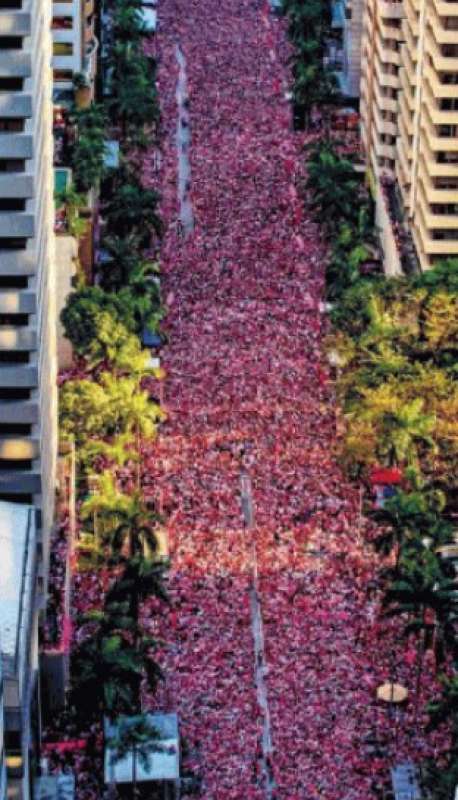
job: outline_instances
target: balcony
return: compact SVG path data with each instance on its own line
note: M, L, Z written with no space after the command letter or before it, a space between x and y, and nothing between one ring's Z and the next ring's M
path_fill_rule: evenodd
M402 19L404 16L404 10L402 2L395 2L392 0L379 0L377 3L377 10L381 18L396 19Z
M424 74L431 89L432 94L437 98L458 98L458 85L441 83L436 72L428 65L424 69Z
M6 212L0 211L0 237L11 238L30 238L34 236L35 226L34 215L22 212ZM1 306L1 297L0 304Z
M41 477L38 470L13 471L9 470L5 472L0 471L0 495L32 495L41 493Z
M425 117L422 117L421 128L424 133L429 146L429 149L434 152L458 152L458 138L453 136L441 137L437 136L433 127L426 121Z
M393 113L397 113L398 109L398 104L397 99L389 97L383 95L379 86L375 81L374 90L375 100L379 108Z
M20 173L21 174L9 173L0 173L0 198L8 197L13 198L32 198L34 194L34 180L32 175ZM0 212L0 217L2 216L2 212Z
M419 207L426 226L430 230L437 229L454 231L458 231L458 214L436 214L432 212L423 191L420 191L418 195L419 199ZM455 201L457 196L455 191ZM422 184L420 189L423 189Z
M37 335L34 329L27 327L14 327L0 326L0 351L5 352L12 351L25 352L29 352L37 349Z
M392 136L396 136L398 132L397 124L389 120L383 118L382 113L375 105L374 108L374 117L376 128L379 134L387 134Z
M12 50L10 51L0 50L0 75L4 78L10 77L17 78L27 78L31 76L31 54L20 50Z
M30 461L39 458L40 451L38 439L15 437L3 437L0 432L0 463L2 460L13 461Z
M455 2L445 2L442 0L433 0L434 6L438 15L443 17L450 16L458 16L458 4Z
M395 145L390 145L382 142L375 136L374 143L374 147L376 154L378 158L386 158L394 162L396 156Z
M28 134L15 133L13 134L0 134L0 158L21 159L30 159L33 155L33 140L32 136Z
M39 420L39 407L37 402L26 400L23 401L13 400L7 401L0 401L0 424L36 424Z
M31 95L27 94L3 93L5 94L0 93L0 116L4 118L19 118L23 119L32 117L32 100Z
M0 364L0 388L28 388L32 389L38 387L38 369L36 365L23 364L9 365L7 366Z
M2 251L0 257L0 276L31 275L35 274L36 268L36 257L33 250L21 250L17 251Z
M2 10L0 17L0 36L30 36L31 32L31 15L20 11Z
M419 177L424 195L428 204L441 203L455 203L458 196L458 185L454 188L448 189L434 186L432 181L426 170L427 166L422 158L423 169L421 169Z
M32 314L36 313L36 294L32 291L24 290L4 289L0 294L0 314Z
M378 82L380 86L389 88L398 89L399 87L399 79L398 74L394 74L387 72L383 71L380 62L376 58L375 65L375 70Z
M437 71L451 71L458 72L458 56L446 56L441 51L434 40L430 30L427 30L425 38L425 49L431 56L434 66Z

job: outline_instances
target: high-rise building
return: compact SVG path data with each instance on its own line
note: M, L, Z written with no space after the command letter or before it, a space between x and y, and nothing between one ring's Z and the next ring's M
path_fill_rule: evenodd
M405 14L404 26L405 44L401 50L401 77L402 89L399 99L399 136L397 144L396 176L420 265L424 270L438 259L458 256L458 2L442 2L438 0L404 0Z
M395 273L410 265L426 269L439 259L458 256L458 3L439 0L365 0L363 14L361 93L360 105L362 142L372 182L387 271Z
M400 87L399 67L401 63L400 52L404 34L402 24L404 9L402 1L366 0L363 18L361 90L361 119L362 141L370 166L377 177L383 169L393 172L396 158L396 149L398 102L398 95Z
M1 0L0 9L0 500L33 505L38 509L40 570L45 577L54 504L57 426L55 273L54 236L54 183L52 126L51 13L49 0Z
M86 80L93 93L94 82L96 71L96 58L98 43L95 34L95 5L94 0L53 0L52 7L53 63L53 72L55 99L57 103L67 95L73 101L73 80L76 74Z
M12 503L0 502L0 537L2 557L2 569L0 573L0 658L3 690L0 704L2 713L2 735L1 740L0 785L6 786L8 800L30 800L33 777L33 766L37 759L38 725L38 620L36 598L37 545L36 538L36 511L33 507Z
M342 94L349 99L358 98L360 89L361 61L362 15L363 0L335 0L332 4L332 31L341 31L342 54L340 63L336 73Z

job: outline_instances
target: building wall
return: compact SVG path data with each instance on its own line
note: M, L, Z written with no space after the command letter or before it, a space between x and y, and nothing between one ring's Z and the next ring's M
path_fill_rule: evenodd
M54 0L52 4L53 61L54 82L56 88L71 88L73 75L77 73L84 73L92 82L95 75L97 42L95 36L95 0L61 0Z
M343 90L348 97L355 98L359 96L359 92L361 76L361 68L362 20L363 0L342 0L344 7L344 17L345 19L343 37L344 53L343 76Z
M362 140L369 168L376 179L385 174L395 176L403 206L405 223L412 237L420 268L426 269L439 259L458 256L458 2L444 2L440 0L403 0L399 2L386 2L382 0L365 0L363 19L361 98L361 120Z
M420 263L424 270L438 259L458 256L458 2L440 2L436 0L404 0L406 9L405 27L406 44L402 52L402 80L405 88L399 103L400 133L398 144L398 161L396 173Z
M404 36L402 22L404 11L403 3L383 0L366 0L363 15L362 50L361 99L360 107L361 115L362 144L366 153L369 165L375 176L385 173L391 174L394 170L396 155L398 96L400 88L400 78L399 73L401 44Z
M57 439L56 334L52 119L51 16L48 0L19 0L20 8L0 9L0 35L18 37L10 41L8 49L0 49L0 165L0 326L0 348L2 355L0 366L0 499L33 504L40 510L43 554L43 574L46 574L49 533L53 517Z

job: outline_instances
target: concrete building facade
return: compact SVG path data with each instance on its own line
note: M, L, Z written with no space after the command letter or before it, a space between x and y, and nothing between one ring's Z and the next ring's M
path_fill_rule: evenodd
M84 75L89 85L93 87L96 70L96 56L98 44L95 34L95 5L94 0L55 0L52 4L53 66L53 75L55 90L71 90L73 85L73 77L78 73Z
M405 42L401 52L401 77L403 89L399 99L399 135L397 143L396 176L421 267L426 269L439 259L458 256L458 2L441 2L437 0L404 0L405 12L404 26Z
M363 16L361 92L360 102L362 143L373 185L377 208L377 220L382 232L386 270L394 274L402 270L405 256L409 262L409 248L414 253L416 266L425 270L439 259L458 256L458 2L443 2L439 0L365 0ZM394 221L382 189L391 179L393 183L390 189L396 210ZM412 242L403 256L399 246L404 231Z
M3 778L8 800L31 800L34 779L33 764L37 755L38 727L38 612L36 602L37 544L36 511L33 507L0 501L0 540L2 556L2 569L0 573L0 659L2 672L4 728L2 732Z
M43 581L48 560L49 534L53 519L57 439L56 341L53 141L52 130L51 9L47 0L2 0L0 8L0 500L35 505L39 516L39 551Z
M332 5L332 30L341 30L342 44L342 57L341 68L336 72L342 94L350 100L359 97L361 74L361 50L363 11L363 0L336 0Z

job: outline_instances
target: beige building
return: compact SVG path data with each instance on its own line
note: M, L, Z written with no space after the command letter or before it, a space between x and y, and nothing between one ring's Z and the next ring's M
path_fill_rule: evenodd
M405 44L401 51L401 73L402 91L399 98L399 137L397 143L396 175L421 267L425 269L439 259L458 256L458 2L441 2L437 0L404 0L405 18L403 25L405 33Z
M0 11L0 500L33 505L39 511L39 553L41 557L41 572L45 577L54 504L57 424L54 200L52 117L52 51L50 3L46 0L2 0Z
M397 273L411 261L412 252L420 268L425 269L438 259L458 255L458 2L442 2L438 0L365 0L363 16L361 95L361 124L362 142L373 184L377 210L377 222L380 228L385 252L385 264L388 272Z

